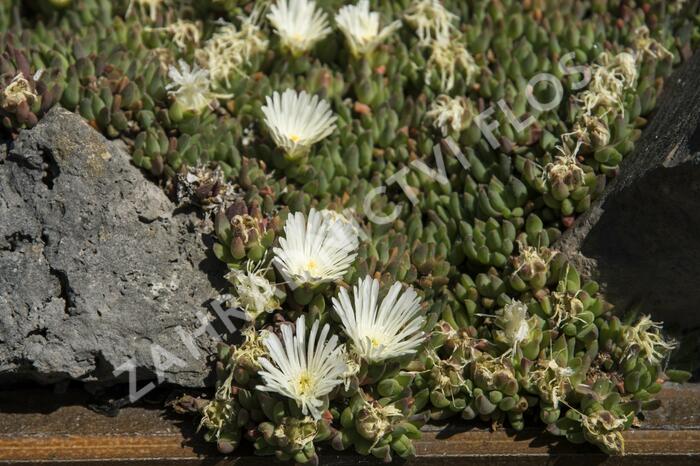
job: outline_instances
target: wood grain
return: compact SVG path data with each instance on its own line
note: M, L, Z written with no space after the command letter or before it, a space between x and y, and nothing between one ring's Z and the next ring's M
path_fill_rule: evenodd
M93 464L214 465L218 464L269 465L271 458L253 456L251 451L241 451L237 457L223 457L194 431L191 419L176 419L161 409L151 409L141 406L124 408L114 417L108 417L90 410L70 397L58 397L47 391L0 392L0 464ZM671 386L661 392L663 407L649 415L641 428L626 432L625 437L627 455L623 457L607 457L588 445L574 445L532 427L518 433L505 429L492 432L482 426L460 423L426 427L423 438L416 442L417 457L403 463L412 465L431 466L538 464L600 464L623 465L679 464L700 465L700 385L688 385L683 387ZM378 464L378 460L322 449L321 464L337 465Z

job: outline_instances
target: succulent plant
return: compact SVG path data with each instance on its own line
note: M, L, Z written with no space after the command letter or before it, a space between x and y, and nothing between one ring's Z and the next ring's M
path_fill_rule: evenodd
M0 7L0 116L4 136L33 127L54 104L78 113L108 138L124 140L135 164L159 182L178 203L195 205L213 220L213 254L229 267L230 301L251 317L239 345L220 344L217 367L217 389L211 400L184 398L179 404L199 412L205 437L229 454L243 441L252 442L257 453L317 465L317 443L387 459L410 456L424 422L446 418L481 419L522 429L533 413L552 432L574 442L591 442L607 453L623 453L622 431L636 421L638 412L658 406L654 397L666 379L682 381L688 374L664 368L673 345L650 318L619 312L554 249L555 241L598 196L634 148L666 78L675 66L687 59L700 40L700 12L696 3L610 0L460 1L415 0L363 1L352 7L338 0L206 1L11 0ZM275 391L267 374L282 369L281 343L293 327L298 339L333 341L336 377L316 373L319 384L333 384L320 392L309 372L289 375ZM371 283L380 291L369 294L366 306L336 304L351 286ZM390 328L383 304L412 309L413 325L402 321ZM403 353L389 350L406 339L412 343ZM560 85L538 80L546 72ZM396 304L420 301L420 310ZM377 328L373 336L353 330Z

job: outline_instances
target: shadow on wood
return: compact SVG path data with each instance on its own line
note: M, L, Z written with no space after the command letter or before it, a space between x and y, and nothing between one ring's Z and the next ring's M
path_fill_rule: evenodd
M273 460L269 457L255 457L250 450L236 450L240 456L226 457L220 455L212 444L207 444L194 430L195 421L190 418L174 418L163 410L142 406L128 407L121 410L116 417L108 417L94 412L80 404L85 395L71 391L63 395L56 395L47 389L5 391L0 401L0 464L95 464L206 465L222 464L269 465ZM409 465L498 465L555 463L569 466L599 464L631 465L660 464L698 465L700 459L700 384L681 386L670 385L661 392L662 408L649 414L642 427L625 433L626 455L622 457L607 457L589 445L573 445L534 426L519 433L501 429L492 432L485 427L457 423L444 426L426 426L421 440L415 442L417 457L402 462ZM333 465L380 464L379 460L357 456L351 453L339 453L324 447L320 452L321 464Z

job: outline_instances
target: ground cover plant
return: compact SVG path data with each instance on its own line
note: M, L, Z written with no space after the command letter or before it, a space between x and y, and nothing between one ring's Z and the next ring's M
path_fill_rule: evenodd
M242 343L219 345L216 394L210 399L184 399L180 402L198 412L203 434L227 454L243 442L252 442L256 452L299 463L318 463L317 444L385 459L411 456L423 423L451 418L478 419L520 430L527 423L539 424L574 443L590 442L609 454L624 453L623 431L640 422L639 413L659 406L656 396L665 380L683 381L690 374L666 368L667 356L675 345L652 318L615 308L552 245L618 173L620 162L632 152L668 74L690 56L700 36L700 14L696 2L611 0L455 0L327 1L11 0L0 7L0 118L7 138L35 125L56 104L78 113L108 138L124 140L135 163L181 203L195 205L213 219L214 255L228 265L229 303L247 313Z

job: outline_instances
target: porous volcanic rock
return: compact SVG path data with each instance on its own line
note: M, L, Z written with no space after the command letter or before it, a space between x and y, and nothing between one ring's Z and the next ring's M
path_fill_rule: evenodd
M22 132L15 142L0 150L0 381L7 383L29 378L43 383L76 380L106 385L127 380L127 372L116 380L113 371L131 359L139 379L156 379L158 364L172 366L162 372L162 381L194 387L207 385L216 341L207 333L194 338L199 357L192 356L177 328L194 335L200 326L196 311L213 315L209 305L224 287L220 281L224 273L216 259L208 255L202 219L193 211L178 212L159 186L146 179L141 172L130 164L129 157L118 143L109 142L78 116L56 107L33 129ZM166 361L171 355L180 359L176 364Z

